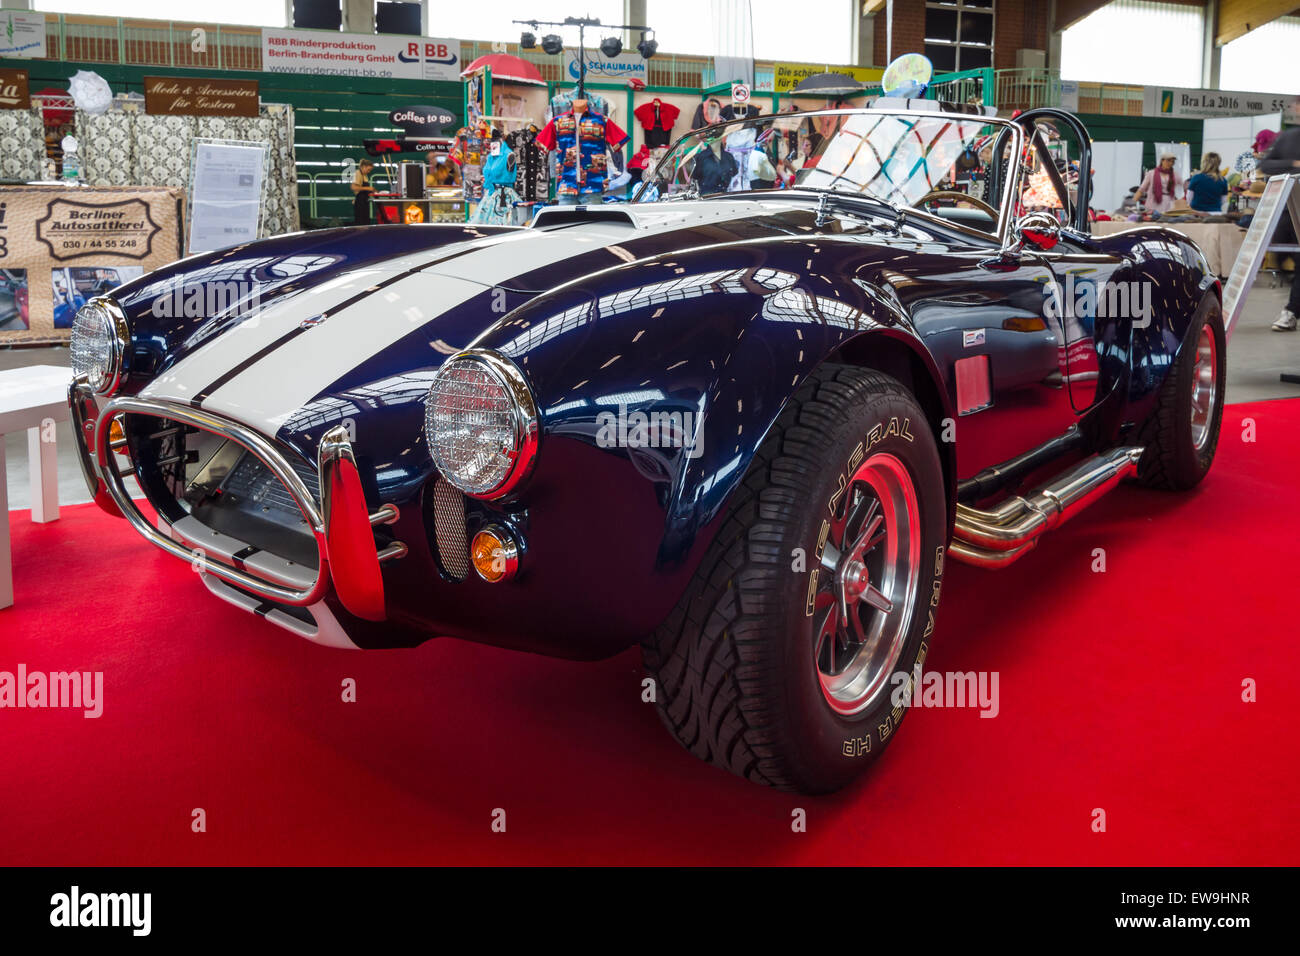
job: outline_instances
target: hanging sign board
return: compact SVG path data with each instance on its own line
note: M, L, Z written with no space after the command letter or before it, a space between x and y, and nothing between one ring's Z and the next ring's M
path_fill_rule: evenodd
M153 115L220 116L257 117L259 104L258 80L173 77L145 77L144 81L145 105L147 113Z
M67 340L75 313L87 300L181 257L183 190L163 187L88 187L73 189L60 185L0 186L0 345Z
M252 241L258 238L269 144L207 140L195 140L191 159L190 222L188 253L206 252Z
M1296 188L1300 181L1300 174L1274 176L1269 179L1231 271L1223 295L1223 307L1225 318L1225 334L1230 337L1244 307L1246 295L1261 266L1271 240L1285 210L1290 209L1294 226L1300 236L1300 192Z
M25 110L31 107L27 70L21 69L0 69L0 109L16 109Z

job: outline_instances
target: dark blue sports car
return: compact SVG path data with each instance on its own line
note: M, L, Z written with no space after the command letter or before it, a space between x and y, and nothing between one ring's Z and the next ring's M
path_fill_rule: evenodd
M92 493L154 544L192 564L213 594L317 643L391 649L446 635L569 658L602 659L639 642L663 720L692 753L757 782L814 793L850 781L893 738L931 641L948 559L1000 568L1122 480L1187 490L1207 474L1219 439L1225 354L1219 283L1194 244L1176 232L1148 226L1100 239L1088 234L1089 139L1072 114L1037 109L1009 121L935 103L885 100L868 109L779 114L708 127L677 142L629 203L543 209L528 227L379 226L288 235L187 259L91 300L75 317L71 402ZM130 498L126 477L137 479L147 502ZM730 179L695 174L726 165Z

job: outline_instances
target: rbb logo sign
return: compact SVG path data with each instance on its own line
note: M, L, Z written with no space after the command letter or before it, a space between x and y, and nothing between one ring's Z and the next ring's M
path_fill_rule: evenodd
M455 56L450 51L448 44L444 42L434 41L425 43L413 42L408 43L407 55L412 58L419 57L437 62L449 63L455 61Z

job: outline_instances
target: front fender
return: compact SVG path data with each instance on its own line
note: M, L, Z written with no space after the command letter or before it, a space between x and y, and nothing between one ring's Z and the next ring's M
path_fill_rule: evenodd
M552 521L584 539L583 526L599 528L589 546L607 555L620 554L623 580L650 583L656 575L688 573L699 560L729 500L777 418L811 372L852 341L874 336L901 340L933 366L912 327L886 287L816 270L815 242L800 239L752 243L655 259L601 272L529 302L480 336L473 346L497 350L519 364L531 382L542 416L542 445L535 474L521 497L535 534L545 535ZM672 607L680 590L648 587L640 599ZM600 507L618 510L616 528L591 512Z

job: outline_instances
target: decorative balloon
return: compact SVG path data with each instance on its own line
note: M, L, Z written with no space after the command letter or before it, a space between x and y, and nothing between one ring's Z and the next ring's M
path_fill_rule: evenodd
M927 57L918 53L909 53L896 58L886 69L882 78L882 91L885 96L903 98L919 98L923 96L934 73L933 65Z

